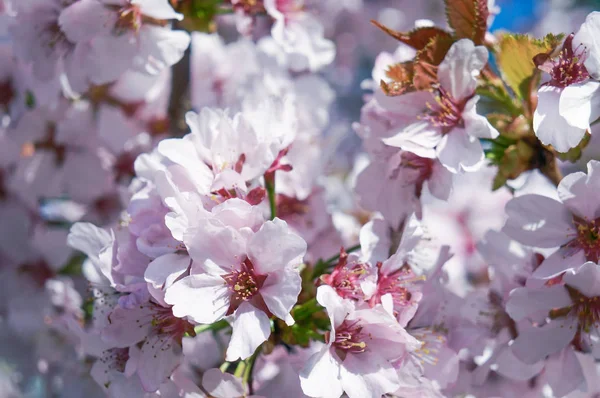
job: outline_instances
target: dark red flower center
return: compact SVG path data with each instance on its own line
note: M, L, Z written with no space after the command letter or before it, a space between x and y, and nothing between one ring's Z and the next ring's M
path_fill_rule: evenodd
M367 336L362 331L362 326L356 321L352 321L350 322L346 320L340 325L335 332L335 339L332 345L338 353L338 355L343 356L348 353L352 353L354 354L363 352L367 349L367 345L365 341ZM329 339L330 335L325 337Z
M565 246L577 250L583 250L586 258L589 261L598 262L600 258L600 219L589 221L579 217L574 217L574 223L576 227L576 234L573 240L572 240Z
M587 49L580 45L573 50L572 44L574 34L570 34L565 41L562 49L556 58L547 61L541 68L543 70L550 74L551 80L547 83L551 86L563 88L589 79L589 74L584 64L587 57Z
M254 266L250 259L246 258L239 268L227 274L222 276L230 292L231 292L229 314L233 313L238 308L241 303L254 299L258 299L262 302L259 292L267 276L258 274L255 271ZM261 302L258 307L263 307Z
M436 104L426 103L429 110L421 119L426 120L435 126L440 128L444 134L450 132L453 128L463 126L464 122L462 118L462 114L467 100L460 101L452 97L443 87L438 87L439 93L435 98Z

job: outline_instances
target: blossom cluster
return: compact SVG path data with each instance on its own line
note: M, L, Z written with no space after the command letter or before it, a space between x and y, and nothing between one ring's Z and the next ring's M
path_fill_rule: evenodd
M398 8L397 2L278 0L0 0L0 397L126 397L207 398L278 397L421 398L452 397L595 397L600 391L600 171L594 126L600 116L600 12L586 12L572 31L538 37L490 30L499 9L492 0L425 1ZM367 59L368 73L359 73Z

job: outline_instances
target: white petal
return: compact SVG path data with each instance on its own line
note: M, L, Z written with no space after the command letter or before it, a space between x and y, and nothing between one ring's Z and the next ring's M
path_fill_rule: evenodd
M489 138L493 139L498 137L499 133L489 122L487 118L476 113L476 105L479 99L479 96L475 96L467 102L463 111L462 116L465 125L465 129L470 136L478 138Z
M343 388L349 398L378 398L387 393L391 393L397 390L400 386L398 375L395 370L389 363L378 356L374 355L348 354L341 367L341 379Z
M140 11L145 15L158 19L167 20L171 19L182 20L184 15L176 12L171 6L167 0L132 0L130 4L135 4L140 6Z
M340 378L340 364L331 354L328 347L326 347L319 352L312 355L309 359L300 373L300 381L303 393L311 397L338 398L344 393Z
M569 272L563 277L564 283L576 289L587 297L593 297L600 296L600 266L592 262L585 262L578 270Z
M418 122L409 125L401 129L391 137L382 139L383 142L387 145L400 148L407 151L414 153L419 156L427 158L431 158L435 157L435 153L434 149L439 143L442 136L439 130L426 122Z
M82 222L77 222L71 228L67 240L68 245L84 253L89 257L97 257L103 249L111 245L114 239L106 230L96 227L94 224Z
M270 335L271 331L269 317L262 311L257 309L248 302L243 302L235 312L232 327L233 331L226 355L226 361L234 361L238 359L245 359L251 356L254 352Z
M204 162L200 158L194 147L193 143L185 139L168 139L160 141L158 145L158 152L173 162L180 165L186 170L186 174L196 186L200 194L208 194L214 178L214 174Z
M293 269L287 268L286 269L270 273L261 288L260 293L266 304L270 312L274 315L283 320L290 326L294 324L294 320L290 314L292 307L296 304L298 296L301 290L301 286L302 280L297 269Z
M585 380L582 368L573 348L567 347L560 352L548 358L546 362L545 371L545 377L552 390L553 396L560 397L566 396L570 393L579 388L585 388Z
M484 154L483 149L478 139L473 137L469 136L465 130L461 128L454 128L442 138L436 150L439 161L452 173L457 173L463 170L468 171L475 171L480 168L484 160Z
M291 231L286 222L277 218L263 224L259 231L254 234L248 243L249 258L251 259L258 273L265 274L279 270L289 266L295 266L301 263L307 247L306 243L302 238Z
M201 222L195 230L190 230L184 234L184 242L192 259L197 262L203 264L204 268L214 274L223 274L228 273L232 266L234 267L242 263L246 256L246 237L236 230L229 227L225 227L220 223L214 220L208 219Z
M221 398L242 397L246 393L240 379L231 374L221 372L220 369L213 368L206 371L202 378L202 385L207 392L212 396L216 398Z
M594 81L589 81L581 83L575 84L565 87L560 97L559 104L559 114L572 126L585 130L590 128L590 123L597 119L600 115L600 82Z
M561 102L562 89L550 86L543 86L538 89L538 104L534 113L533 124L535 134L544 145L551 145L558 151L563 153L578 145L585 133L585 128L580 128L572 125L561 115L559 103Z
M331 286L327 285L318 286L316 298L318 303L325 307L330 318L332 327L331 334L335 336L335 327L339 326L353 308L353 303L340 297Z
M517 322L530 316L534 316L539 313L546 313L544 316L552 309L565 307L571 305L572 301L566 289L561 285L555 285L539 289L521 288L514 289L511 293L506 305L506 312Z
M442 87L446 89L454 99L461 100L472 95L477 85L476 77L486 64L488 59L488 50L483 46L475 46L471 40L467 39L461 39L452 45L438 69L438 78Z
M582 25L580 29L574 37L572 43L574 49L581 44L583 48L587 48L587 57L584 63L585 66L590 75L596 79L600 79L600 40L599 36L600 32L600 12L594 11L587 16L585 21Z
M117 20L117 13L95 0L83 0L72 4L61 12L58 22L61 30L71 42L76 43L91 40L94 36L102 34L109 34L114 27Z
M572 221L572 216L568 209L562 203L544 196L533 194L523 195L523 196L511 199L507 204L505 208L508 218L502 231L517 241L530 246L548 248L559 246L569 241L569 235L574 232L574 227Z
M142 72L155 75L178 62L183 56L190 42L190 37L188 33L183 31L174 31L161 27L147 25L143 25L140 31L139 38L139 48L133 61L133 67Z
M557 189L558 197L572 212L585 219L592 220L597 217L596 213L600 208L600 201L597 200L597 193L600 189L600 162L592 160L588 163L588 174L581 172L571 173L562 179Z
M573 249L567 248L560 248L544 260L540 266L536 269L532 276L536 278L550 278L568 270L578 268L587 261L586 260L583 250L579 250L573 254Z
M538 328L531 327L525 330L520 330L519 335L511 346L511 348L516 357L529 364L533 364L543 359L547 356L560 351L570 343L574 337L577 330L577 326L574 318L565 318L567 319L556 320L545 326Z
M132 309L126 309L119 307L112 311L109 316L110 324L103 329L101 334L103 341L111 344L115 347L128 347L142 341L149 333L152 328L152 312L148 306L143 306L140 308L136 306Z
M224 317L229 307L229 291L223 280L220 276L216 276L205 274L200 275L191 275L180 280L167 289L164 299L166 303L173 305L172 311L175 316L182 318L187 316L196 322L204 324L209 324L218 321Z
M438 161L434 161L432 168L432 172L430 177L427 181L427 186L431 194L435 197L442 200L446 201L449 197L452 190L453 174L447 169Z
M159 389L160 385L167 381L180 362L183 357L181 347L170 336L162 335L153 335L149 337L141 348L141 355L138 363L137 372L145 391L149 392L153 392Z
M190 259L188 255L171 253L159 257L152 261L148 266L144 274L144 278L147 282L152 284L156 288L161 288L165 285L166 281L174 276L178 276L187 270L190 264Z

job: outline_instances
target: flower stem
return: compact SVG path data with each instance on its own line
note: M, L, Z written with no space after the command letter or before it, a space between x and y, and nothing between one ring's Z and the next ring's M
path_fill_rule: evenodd
M253 395L254 391L253 390L253 371L259 354L261 350L261 346L259 346L252 355L244 361L245 365L242 378L243 382L248 385L248 391L249 395ZM236 371L237 373L237 368Z
M265 175L265 187L267 191L270 206L271 216L271 221L275 218L277 214L275 190L275 183L274 172L273 175L268 178Z
M563 178L563 176L558 164L555 159L551 159L553 160L544 167L539 170L556 186L558 186L560 182Z
M195 333L198 334L207 331L218 331L224 329L229 326L229 323L225 320L221 320L219 321L211 324L205 325L199 325L194 328Z

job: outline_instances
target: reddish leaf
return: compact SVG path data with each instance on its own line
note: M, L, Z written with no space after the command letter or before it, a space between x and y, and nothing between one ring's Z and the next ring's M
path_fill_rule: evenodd
M487 0L445 0L446 6L446 12L448 23L453 30L456 38L466 38L471 40L477 45L482 44L487 30L487 19L489 15Z
M412 86L412 82L407 83L395 82L386 83L385 81L381 80L380 82L380 86L384 93L388 96L398 96L414 90Z
M422 50L418 52L415 58L413 82L414 87L418 90L425 90L430 89L433 85L437 83L437 68L444 58L449 49L453 43L452 39L448 37L443 37L439 36L431 40Z
M437 27L427 27L417 28L408 32L399 32L388 28L376 21L372 20L371 22L389 35L405 44L418 50L423 49L428 44L430 40L439 36L448 37L452 36L447 32Z
M413 82L412 81L414 73L414 65L411 60L410 62L406 62L395 64L389 66L386 72L386 76L396 82L407 83Z

